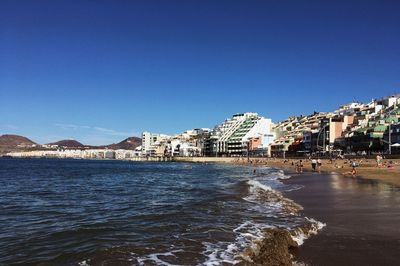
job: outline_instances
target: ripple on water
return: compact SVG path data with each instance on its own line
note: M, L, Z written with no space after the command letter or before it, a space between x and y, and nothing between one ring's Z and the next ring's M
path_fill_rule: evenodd
M318 225L318 221L308 220L299 214L301 206L283 196L281 192L300 188L283 184L280 180L288 177L282 172L267 167L258 169L257 175L253 175L252 169L244 166L206 164L190 165L179 163L149 163L102 161L36 159L0 159L0 174L0 201L2 205L2 213L0 217L0 264L23 263L47 263L60 265L67 264L93 265L122 263L144 265L230 265L241 260L240 254L263 238L263 230L273 228L285 228L296 231L293 235L299 243L312 231L317 231L321 228L317 226L307 231L294 230L306 224Z

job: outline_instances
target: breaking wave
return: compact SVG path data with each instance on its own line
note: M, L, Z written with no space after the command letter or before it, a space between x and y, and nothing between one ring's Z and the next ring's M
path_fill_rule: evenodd
M154 265L235 265L243 261L248 262L255 261L257 253L267 245L267 240L282 239L277 245L301 245L305 240L323 228L324 224L301 215L302 206L284 196L285 192L301 188L281 181L290 177L282 171L266 167L257 167L256 172L253 167L216 164L193 164L189 166L183 163L145 163L77 160L22 159L18 160L3 161L5 172L1 181L0 191L3 195L4 218L1 222L7 236L0 244L0 264L41 265Z
M303 244L306 239L313 235L317 234L326 224L307 217L301 217L300 213L304 208L292 200L287 198L279 191L272 188L272 186L282 188L282 184L279 180L291 178L284 174L283 170L264 175L259 175L255 178L247 181L248 189L248 195L242 198L246 201L255 204L250 208L255 211L264 213L266 218L265 221L247 220L232 231L236 234L235 242L229 244L223 243L213 244L205 243L206 249L204 253L208 258L204 264L209 266L230 264L234 265L244 261L252 263L252 259L249 255L260 249L263 244L267 230L286 230L290 235L293 241L299 246ZM300 187L285 187L283 191L291 191ZM220 247L226 245L225 249ZM272 220L267 218L274 218Z

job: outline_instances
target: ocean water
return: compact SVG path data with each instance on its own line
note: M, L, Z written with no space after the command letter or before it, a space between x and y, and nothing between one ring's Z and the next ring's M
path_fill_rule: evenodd
M310 222L318 231L322 224L301 215L301 206L283 196L282 192L302 188L283 184L280 179L288 178L282 171L266 167L235 166L231 165L110 161L39 159L0 159L0 265L191 265L233 265L245 259L244 251L253 247L263 237L262 230L268 228L285 228L294 230L293 238L300 244L309 235L298 229Z

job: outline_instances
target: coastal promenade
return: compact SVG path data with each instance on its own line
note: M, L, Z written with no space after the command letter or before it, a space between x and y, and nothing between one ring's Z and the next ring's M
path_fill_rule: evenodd
M173 157L173 161L180 162L184 162L203 163L233 163L238 161L238 158L236 157Z

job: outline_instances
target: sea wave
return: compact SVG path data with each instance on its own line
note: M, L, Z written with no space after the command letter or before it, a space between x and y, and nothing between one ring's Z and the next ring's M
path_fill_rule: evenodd
M291 178L284 174L283 170L264 175L259 173L254 179L247 180L248 190L248 195L242 198L247 202L253 203L252 209L259 212L264 212L267 217L280 218L288 222L281 224L272 224L268 222L263 223L259 221L247 220L232 231L237 235L235 241L229 244L225 243L219 243L215 244L209 243L203 243L206 248L204 255L208 256L204 264L208 266L221 265L229 264L234 265L245 261L251 264L252 258L261 248L264 242L266 236L266 232L272 230L284 230L298 246L302 245L306 239L313 235L317 234L326 224L307 217L301 217L300 213L304 208L292 200L284 197L282 193L272 187L279 187L280 180ZM284 191L299 189L298 185L293 187L284 189ZM290 220L296 220L291 224ZM225 249L221 248L223 246L227 247Z
M315 235L326 226L326 224L316 220L312 218L305 217L305 219L309 222L304 225L305 226L298 227L292 230L291 234L293 239L299 246L303 244L305 240L312 236L313 235Z
M280 213L283 213L289 215L298 215L299 211L303 210L303 207L292 200L284 197L282 193L276 190L272 189L272 187L261 183L261 181L257 180L248 180L249 190L249 195L243 198L244 200L252 202L266 206L275 210Z
M209 243L207 242L203 243L206 248L203 253L207 258L203 265L209 266L220 265L224 265L229 264L234 265L244 260L243 250L255 247L256 243L263 239L263 230L274 227L266 223L259 223L251 221L246 221L233 230L236 235L235 241L232 243L221 242L215 243Z
M200 251L196 250L196 254L203 255L194 262L183 265L191 265L195 264L208 266L245 264L250 265L254 264L260 251L269 246L274 237L284 236L291 240L289 245L298 246L303 244L305 240L318 233L326 224L301 215L303 206L284 196L284 192L301 188L295 185L286 185L280 181L291 177L282 172L267 168L258 170L258 174L246 177L223 187L230 189L234 184L241 192L239 199L244 199L236 205L238 211L245 209L247 215L238 221L234 219L229 231L233 233L233 237L229 240L216 239L212 237L203 238L198 244ZM182 261L181 257L187 256L189 246L183 245L167 247L160 250L151 250L150 254L146 252L128 255L136 265L150 265L173 266ZM278 248L288 250L288 241L277 241ZM92 262L88 259L83 261L78 265L89 266ZM292 261L296 266L302 263ZM211 223L207 230L213 229ZM199 231L203 233L208 231Z

